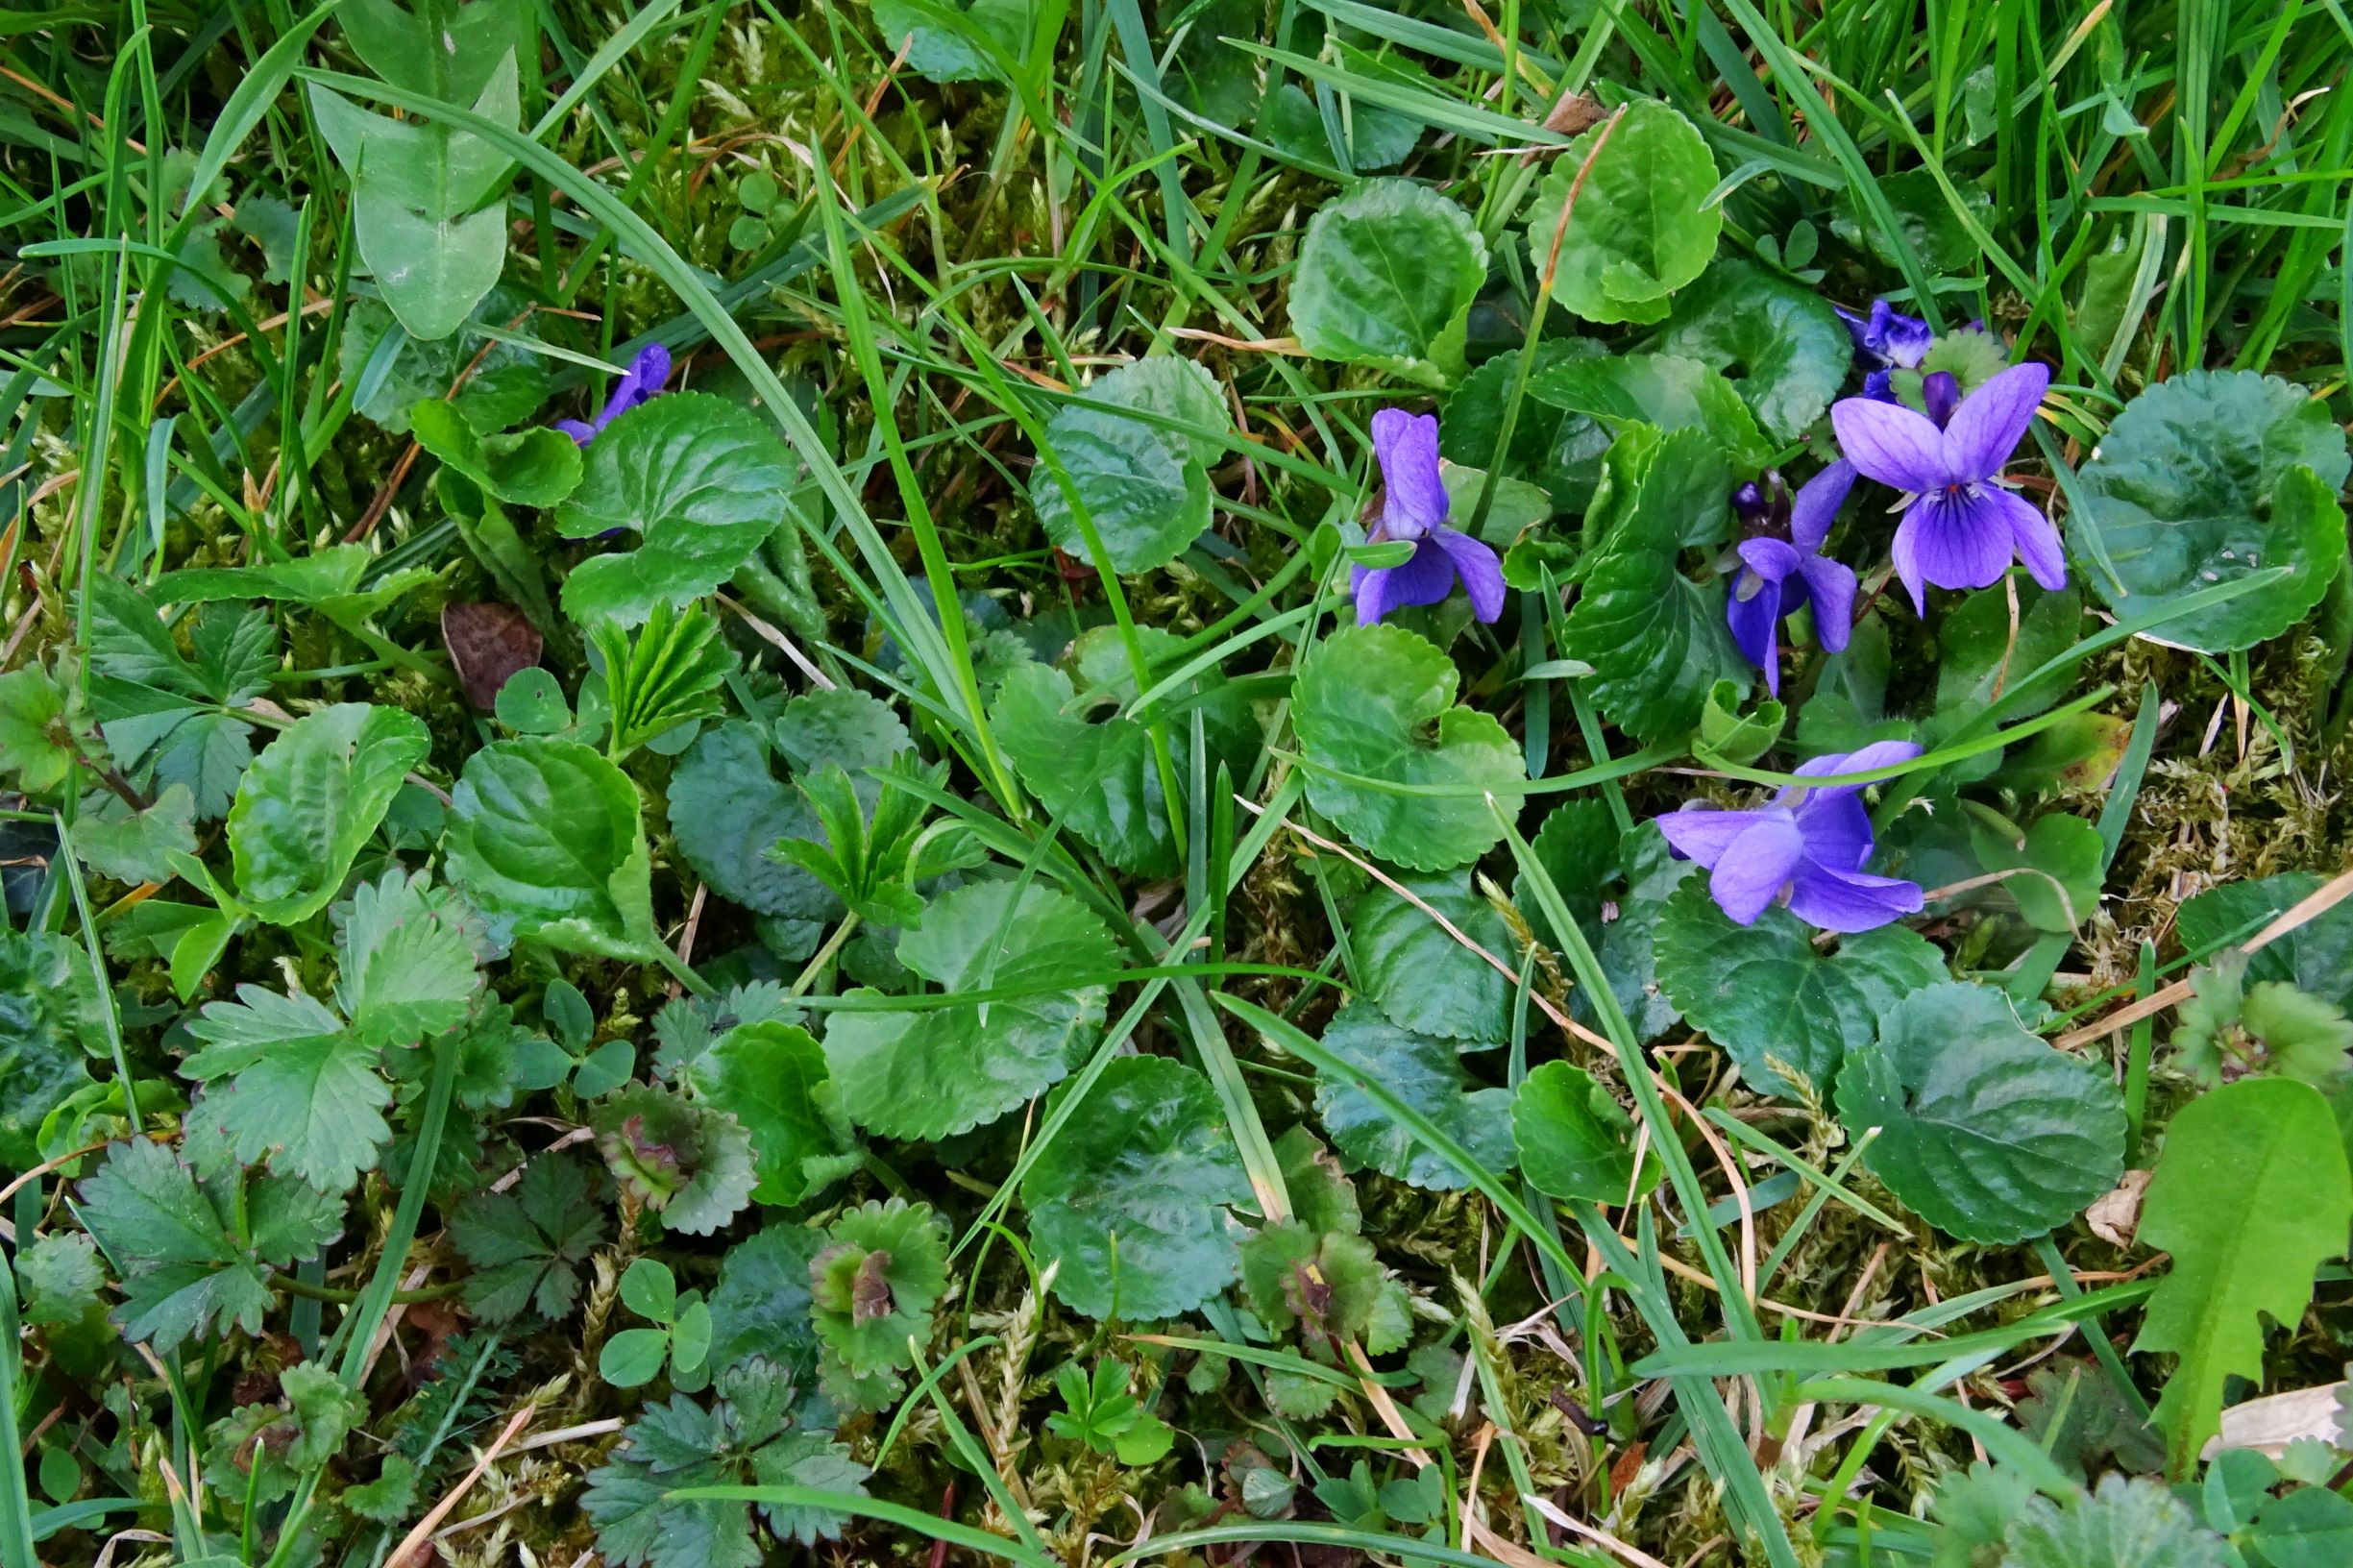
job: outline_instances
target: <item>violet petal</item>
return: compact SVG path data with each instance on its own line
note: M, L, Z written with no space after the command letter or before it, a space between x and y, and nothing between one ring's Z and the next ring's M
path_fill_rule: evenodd
M1842 457L1824 468L1798 490L1792 503L1790 525L1792 542L1802 551L1818 551L1853 483L1857 473L1852 463Z
M1768 810L1730 810L1703 806L1694 806L1654 818L1672 849L1680 857L1692 860L1704 868L1713 869L1728 846L1750 828L1770 815L1788 815Z
M1900 404L1858 398L1840 400L1831 409L1832 423L1845 457L1863 475L1904 491L1921 492L1936 489L1949 481L1944 432L1918 412Z
M1445 522L1450 508L1438 463L1439 423L1434 415L1415 416L1396 407L1377 410L1370 425L1385 493L1383 526L1390 538L1418 538Z
M1493 624L1502 613L1507 587L1499 557L1490 546L1459 530L1441 527L1433 530L1430 539L1450 561L1470 600L1477 619L1483 624Z
M1917 883L1808 864L1793 878L1789 907L1795 916L1819 929L1849 934L1875 929L1922 909L1924 895Z
M1779 812L1767 815L1737 839L1722 853L1710 876L1709 893L1728 918L1742 925L1752 924L1804 861L1804 838L1794 820Z
M1998 473L2009 458L2028 428L2049 383L2049 370L2040 363L2028 362L2011 367L1993 378L1964 399L1945 429L1946 461L1956 478L1982 479Z

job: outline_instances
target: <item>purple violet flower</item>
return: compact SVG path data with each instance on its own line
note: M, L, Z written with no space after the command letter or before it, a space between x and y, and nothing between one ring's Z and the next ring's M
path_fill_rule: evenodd
M1890 373L1894 368L1917 369L1934 341L1934 333L1924 320L1897 313L1885 299L1875 299L1866 317L1833 306L1854 342L1856 358L1867 370L1863 396L1879 401L1895 401Z
M590 423L563 418L553 422L553 428L570 436L579 447L584 447L615 420L660 392L672 370L671 353L659 342L648 344L617 380L603 409Z
M1957 384L1945 373L1929 376L1924 388L1931 418L1898 404L1851 397L1832 405L1831 418L1844 455L1863 475L1903 492L1905 515L1893 539L1892 559L1919 612L1924 608L1924 583L1949 588L1980 588L1999 580L2014 557L2023 562L2037 583L2051 591L2066 585L2064 553L2055 526L2031 504L2007 489L2000 472L2025 432L2048 384L2048 368L2031 361L2003 370L1965 398L1957 398Z
M1776 500L1768 505L1753 483L1735 495L1735 508L1761 526L1736 548L1743 565L1727 601L1727 622L1742 653L1764 671L1769 692L1777 697L1779 621L1811 601L1815 606L1816 634L1824 650L1834 653L1847 647L1857 582L1853 570L1818 552L1855 478L1855 468L1843 458L1828 465L1801 487L1792 502L1781 500L1777 475L1774 481Z
M1752 924L1777 897L1802 920L1823 930L1845 933L1871 930L1924 908L1924 893L1915 882L1862 872L1875 846L1869 817L1858 796L1862 785L1835 780L1916 758L1923 748L1911 742L1878 742L1849 754L1823 755L1798 768L1797 773L1822 782L1779 790L1764 807L1739 811L1695 805L1654 819L1677 856L1695 860L1710 871L1709 893L1728 918L1742 925Z
M1374 413L1371 429L1384 489L1381 516L1368 530L1368 542L1412 541L1416 548L1406 563L1390 568L1353 567L1352 585L1360 625L1376 625L1392 609L1441 602L1460 581L1479 621L1491 624L1501 616L1506 586L1499 558L1490 547L1465 533L1444 526L1451 506L1438 465L1439 424L1434 415L1415 416L1393 406Z

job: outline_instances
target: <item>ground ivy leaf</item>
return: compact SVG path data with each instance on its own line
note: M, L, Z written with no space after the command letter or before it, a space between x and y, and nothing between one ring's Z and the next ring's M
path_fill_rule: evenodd
M1350 627L1331 635L1313 653L1294 684L1292 720L1309 767L1308 794L1311 802L1375 855L1415 870L1445 870L1476 859L1497 843L1502 833L1481 791L1511 789L1527 776L1520 749L1501 724L1485 713L1453 704L1458 673L1443 651L1414 633L1390 625ZM1398 793L1382 785L1461 787L1467 793L1446 796Z
M1457 1041L1461 1050L1499 1045L1507 1039L1511 980L1458 941L1427 912L1377 882L1356 900L1347 917L1358 985L1403 1029ZM1505 958L1515 953L1510 933L1500 915L1473 887L1470 872L1401 876L1401 884L1489 952Z
M1555 159L1527 219L1530 253L1538 272L1548 269L1556 234L1559 238L1555 301L1578 315L1595 322L1654 322L1665 318L1667 296L1699 278L1713 257L1722 223L1721 207L1705 200L1719 178L1705 140L1683 115L1661 102L1638 99L1628 104L1616 119L1584 132ZM1582 172L1573 220L1563 233L1560 214Z
M2120 616L2140 615L2213 585L2278 566L2292 569L2286 580L2153 628L2151 637L2213 652L2249 648L2296 625L2318 600L2346 560L2346 534L2336 498L2353 466L2344 436L2324 406L2299 386L2251 371L2188 371L2145 389L2117 416L2077 478L2078 501L2069 527L2077 539L2077 571ZM2122 584L2120 593L2085 538L2097 539Z
M1733 644L1726 621L1723 581L1695 582L1680 572L1679 558L1697 520L1722 508L1730 478L1715 442L1697 429L1657 433L1636 426L1619 440L1634 443L1637 486L1588 560L1584 583L1561 639L1561 652L1594 666L1588 688L1610 720L1641 742L1658 742L1685 734L1697 725L1712 683L1728 678L1745 692L1754 672Z
M840 1090L828 1080L825 1055L816 1040L801 1028L773 1019L737 1025L695 1060L687 1073L699 1098L737 1117L751 1138L758 1182L751 1194L757 1202L783 1207L798 1204L856 1168L860 1159L840 1103Z
M1209 1081L1189 1067L1165 1058L1130 1055L1111 1061L1086 1093L1082 1109L1042 1152L1021 1185L1040 1266L1056 1265L1053 1292L1074 1311L1091 1317L1141 1321L1177 1316L1213 1297L1236 1278L1240 1228L1225 1206L1250 1202L1253 1189Z
M1221 433L1232 425L1214 379L1197 363L1172 355L1124 364L1102 375L1080 394L1086 401L1063 404L1046 424L1043 444L1061 461L1117 574L1128 575L1167 564L1211 524L1213 496L1206 468L1224 451L1219 441L1157 426L1116 411L1130 408ZM1061 481L1042 453L1030 476L1030 494L1042 525L1054 543L1079 561L1092 559Z
M1489 1171L1508 1170L1513 1160L1508 1090L1470 1089L1454 1047L1448 1042L1397 1028L1366 1000L1349 1001L1326 1027L1321 1043L1361 1075L1381 1077L1385 1087L1427 1116ZM1353 1078L1344 1081L1318 1074L1316 1108L1336 1149L1350 1160L1428 1190L1454 1190L1469 1186L1469 1176L1422 1144Z
M1376 179L1321 207L1310 223L1291 285L1289 310L1293 332L1308 353L1319 358L1379 365L1427 384L1443 384L1460 372L1466 314L1486 275L1487 250L1470 214L1430 187L1403 179Z
M517 934L568 949L610 958L642 959L655 939L650 913L650 866L636 788L613 763L577 743L535 738L491 744L470 756L453 793L446 845L450 878L472 903L489 917L515 920Z
M1615 1205L1627 1203L1634 1176L1632 1119L1587 1071L1569 1063L1555 1060L1532 1069L1511 1100L1511 1130L1519 1166L1531 1184L1549 1196ZM1655 1184L1660 1171L1655 1160L1645 1160L1643 1190Z
M936 1139L993 1120L1064 1078L1101 1021L1108 990L1100 978L1119 968L1116 947L1103 923L1074 899L1048 887L994 881L960 888L932 902L919 928L903 933L896 947L900 963L951 992L1034 987L1022 995L906 1012L835 1012L826 1027L825 1053L852 1120L884 1137ZM850 995L877 999L882 993L862 988Z
M2023 1030L2001 992L1967 983L1944 982L1912 992L1886 1010L1876 1040L1850 1053L1835 1089L1838 1115L1852 1136L1875 1126L1880 1134L1863 1155L1868 1167L1904 1203L1951 1237L1986 1244L2008 1244L2046 1234L2113 1188L2121 1174L2125 1121L2121 1094L2104 1075Z
M267 1154L274 1167L301 1177L322 1192L345 1192L362 1170L373 1168L392 1131L381 1114L392 1092L379 1071L379 1050L353 1036L326 1005L299 992L282 995L251 984L239 986L236 1002L210 1002L187 1029L204 1045L182 1065L183 1075L206 1083L228 1076L228 1085L215 1085L193 1115L208 1117L233 1139L237 1160L250 1164Z
M785 520L796 475L795 460L761 418L746 408L707 393L677 393L650 400L615 420L589 448L581 486L555 513L563 534L578 540L624 528L640 536L635 550L592 556L575 567L561 587L562 608L575 622L614 621L629 626L644 623L657 605L682 606L720 586L735 574Z
M804 867L772 859L768 852L782 839L822 839L822 829L803 796L772 775L756 731L748 723L730 722L706 729L687 751L672 777L667 803L674 841L688 866L723 897L762 915L828 921L841 914L840 900Z
M1729 257L1718 260L1676 303L1672 316L1656 341L1663 352L1698 361L1728 376L1765 431L1778 444L1795 441L1823 415L1845 383L1853 363L1852 341L1834 310L1817 292Z
M2281 981L2347 1008L2353 1008L2353 905L2340 903L2249 956L2244 982ZM2178 907L2177 929L2186 950L2204 953L2234 938L2242 945L2266 924L2321 888L2321 877L2298 871L2228 883L2188 898Z
M2150 1298L2134 1352L2179 1356L2153 1415L2167 1438L2172 1473L2188 1475L2204 1442L2216 1432L2228 1378L2264 1379L2263 1315L2283 1326L2296 1326L2311 1299L2317 1265L2345 1252L2348 1220L2353 1220L2353 1178L2329 1104L2316 1090L2292 1080L2248 1078L2195 1098L2174 1115L2144 1199L2138 1240L2172 1255L2172 1268Z
M431 746L425 724L410 714L375 704L344 702L308 715L274 740L245 772L226 824L240 897L261 919L288 925L314 916L335 896L360 849L377 830L407 772L424 760Z
M1900 924L1840 938L1834 952L1815 946L1813 931L1782 908L1770 908L1749 927L1735 924L1717 907L1703 878L1689 878L1670 897L1656 931L1657 978L1685 1019L1728 1050L1748 1083L1761 1093L1824 1095L1849 1053L1870 1042L1878 1020L1905 994L1949 978L1938 948ZM1804 1080L1794 1084L1784 1067Z

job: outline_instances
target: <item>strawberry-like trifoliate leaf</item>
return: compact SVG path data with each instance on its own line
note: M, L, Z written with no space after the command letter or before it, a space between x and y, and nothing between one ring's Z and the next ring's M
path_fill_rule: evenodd
M562 1154L548 1154L530 1163L511 1192L485 1191L468 1198L458 1209L451 1224L452 1240L475 1270L466 1282L465 1300L477 1317L495 1322L509 1321L529 1306L551 1320L566 1316L577 1299L581 1267L607 1235L601 1174Z
M253 985L242 985L236 1001L208 1003L187 1031L205 1045L181 1066L184 1075L215 1086L192 1115L209 1118L233 1139L237 1161L248 1164L268 1156L273 1167L301 1177L324 1193L346 1191L362 1171L374 1168L391 1130L382 1114L393 1092L380 1071L381 1051L354 1035L328 1006L299 992L282 995Z
M946 1236L944 1226L929 1206L895 1198L847 1211L828 1229L828 1245L810 1262L812 1318L824 1346L857 1379L911 1365L910 1341L927 1343L931 1333L931 1308L946 1286Z
M435 895L429 873L406 875L394 869L375 883L362 882L339 912L337 1003L351 1021L352 1034L372 1046L412 1046L461 1022L481 986L468 926L470 913L445 892Z

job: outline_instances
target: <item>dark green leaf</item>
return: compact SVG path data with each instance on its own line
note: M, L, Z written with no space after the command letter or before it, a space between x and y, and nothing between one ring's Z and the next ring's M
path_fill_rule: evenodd
M1638 98L1626 106L1620 117L1588 130L1554 159L1528 217L1528 243L1532 265L1540 274L1549 268L1558 239L1555 301L1578 315L1595 322L1654 322L1665 319L1669 295L1699 278L1713 257L1722 222L1721 208L1704 200L1718 182L1716 166L1703 138L1680 113L1662 103ZM1562 231L1561 214L1581 171L1585 171L1572 219Z
M1511 1101L1511 1123L1518 1163L1529 1182L1540 1191L1560 1199L1581 1199L1611 1206L1624 1205L1634 1192L1633 1121L1589 1072L1565 1062L1554 1061L1531 1070ZM1660 1171L1655 1160L1645 1160L1643 1190L1654 1184Z
M752 1195L757 1202L780 1206L798 1204L855 1168L860 1159L840 1104L840 1090L828 1080L825 1057L815 1039L798 1027L773 1020L739 1024L697 1058L688 1072L699 1097L738 1118L751 1138L758 1182Z
M1728 376L1765 431L1779 444L1796 440L1824 414L1848 379L1854 358L1851 337L1830 306L1816 292L1764 272L1743 261L1727 258L1713 263L1700 281L1680 296L1656 345L1666 353L1698 361Z
M566 741L530 739L491 744L471 756L453 792L447 845L449 875L474 905L494 919L514 920L517 934L565 948L602 956L642 960L655 940L650 903L650 868L636 788L619 769L587 747Z
M1510 1092L1501 1089L1471 1090L1452 1044L1396 1028L1369 1003L1359 999L1342 1008L1324 1030L1322 1044L1364 1077L1379 1076L1385 1087L1430 1118L1491 1172L1509 1169L1513 1156L1509 1119ZM1315 1107L1340 1154L1418 1188L1451 1191L1468 1186L1471 1178L1424 1145L1354 1079L1340 1080L1318 1074Z
M1376 364L1417 380L1439 385L1460 372L1466 313L1486 275L1487 251L1469 213L1429 187L1407 180L1372 180L1320 208L1309 225L1291 287L1289 305L1292 330L1307 352L1320 358Z
M1356 982L1395 1024L1407 1030L1455 1040L1462 1050L1501 1044L1507 1037L1511 980L1457 940L1427 912L1377 883L1357 899L1349 914L1350 943L1357 968ZM1402 884L1471 940L1507 962L1514 951L1510 931L1495 909L1473 887L1469 872L1402 877Z

